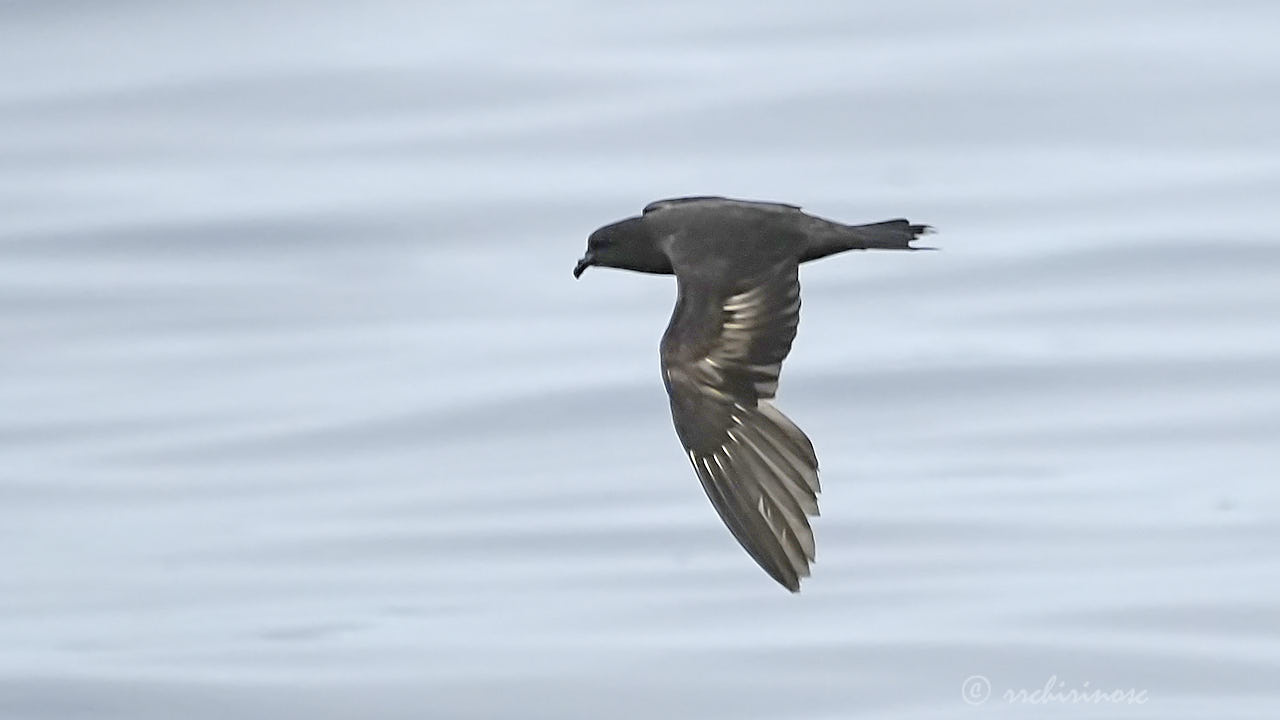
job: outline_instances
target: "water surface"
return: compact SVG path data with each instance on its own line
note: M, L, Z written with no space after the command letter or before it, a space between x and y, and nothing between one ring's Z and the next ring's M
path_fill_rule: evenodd
M1280 12L1272 3L672 3L668 4L325 2L0 3L0 561L0 718L951 718L965 713L1012 717L1271 718L1280 704L1280 449L1280 53L1273 39ZM843 255L804 268L805 314L778 401L810 434L824 463L818 561L800 596L781 591L735 545L705 499L674 438L657 369L657 344L675 296L671 279L593 270L576 283L569 272L590 231L659 197L706 193L784 200L847 222L905 216L940 227L941 253ZM1146 692L1142 703L1007 702L1003 693L1051 686ZM992 695L971 709L961 692L971 675L986 678Z

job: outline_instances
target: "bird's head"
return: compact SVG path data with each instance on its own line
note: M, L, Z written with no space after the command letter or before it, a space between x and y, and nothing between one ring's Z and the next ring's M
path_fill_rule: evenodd
M589 236L586 254L578 261L574 269L575 278L580 277L587 267L594 266L611 267L649 273L672 274L673 270L669 259L652 234L645 226L642 217L635 217L600 228Z

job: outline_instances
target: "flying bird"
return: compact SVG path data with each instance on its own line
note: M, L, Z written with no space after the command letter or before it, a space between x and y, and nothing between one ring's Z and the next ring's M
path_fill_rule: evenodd
M589 236L587 250L573 270L576 279L591 265L676 276L678 298L660 346L661 366L676 432L712 505L739 544L773 579L795 593L815 556L815 539L808 517L818 516L818 461L810 439L773 405L781 368L796 335L800 308L799 264L849 250L924 250L910 243L932 228L899 219L863 225L847 225L808 214L795 205L701 196L661 200L648 204L640 215L601 227Z

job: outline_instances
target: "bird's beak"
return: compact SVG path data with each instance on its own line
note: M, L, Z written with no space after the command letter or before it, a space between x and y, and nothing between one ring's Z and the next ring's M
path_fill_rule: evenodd
M589 253L586 253L577 263L573 271L574 278L579 278L586 268L592 265L594 260L593 256Z

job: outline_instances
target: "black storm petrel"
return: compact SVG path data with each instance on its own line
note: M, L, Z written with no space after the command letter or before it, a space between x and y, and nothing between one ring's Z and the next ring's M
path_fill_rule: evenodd
M737 541L773 579L795 593L815 556L815 539L807 517L818 515L818 460L807 436L773 405L781 367L796 335L800 306L798 264L848 250L922 250L910 243L931 228L899 219L864 225L846 225L807 214L795 205L706 197L685 197L652 202L639 215L603 227L590 234L587 251L573 270L576 278L590 265L676 276L678 291L675 309L660 346L663 379L669 395L675 429L712 504Z

